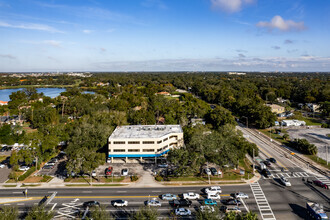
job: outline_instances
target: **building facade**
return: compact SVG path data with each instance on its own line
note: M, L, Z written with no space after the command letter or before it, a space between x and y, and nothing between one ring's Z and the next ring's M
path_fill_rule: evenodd
M272 112L278 114L285 112L285 107L279 105L273 104L268 104L266 105L270 107Z
M180 125L131 125L127 126L118 126L110 136L108 140L108 158L112 163L114 158L121 158L127 160L129 158L139 159L142 160L145 158L155 158L165 156L171 149L181 147L183 146L183 131Z

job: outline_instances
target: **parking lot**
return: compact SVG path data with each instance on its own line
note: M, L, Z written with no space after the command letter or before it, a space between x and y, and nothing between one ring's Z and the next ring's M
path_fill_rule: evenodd
M330 146L330 138L326 136L328 135L326 134L330 134L330 129L324 128L315 128L311 129L289 129L287 130L289 134L291 139L307 139L309 143L316 145L318 148L318 156L323 159L326 159L326 146Z

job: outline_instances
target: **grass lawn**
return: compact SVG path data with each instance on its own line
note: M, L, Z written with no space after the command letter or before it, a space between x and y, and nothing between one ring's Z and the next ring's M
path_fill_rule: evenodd
M3 187L16 187L16 185L3 185Z
M25 185L21 185L21 187L36 187L42 185L40 184L23 184Z
M90 177L85 177L87 178L78 177L80 178L69 178L65 179L64 183L65 182L76 183L89 183L90 181ZM105 183L112 182L112 177L104 178L106 177L101 177L100 176L99 181L96 179L92 178L92 182L95 183L100 183L107 182ZM126 178L124 177L113 177L113 182L120 182L124 180Z
M0 162L1 162L7 158L9 156L4 155L0 155Z
M97 186L95 187L99 187L114 186L126 186L129 184L93 184L92 187ZM66 184L66 186L70 187L85 186L91 186L88 184Z
M287 140L283 139L283 137L281 135L273 133L274 131L272 128L271 138L283 144L287 144L288 143ZM270 130L268 129L259 129L259 131L266 135L268 137L270 137ZM287 131L283 129L282 128L282 133L287 133Z
M322 160L324 159L318 157L315 155L304 155L309 158L315 162L321 165L326 168L330 169L330 164L327 165L326 162L326 160Z

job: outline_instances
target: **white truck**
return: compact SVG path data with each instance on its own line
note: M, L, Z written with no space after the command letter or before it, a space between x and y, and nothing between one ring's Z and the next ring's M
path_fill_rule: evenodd
M188 199L192 200L195 199L199 199L200 197L201 196L197 193L191 192L187 192L189 193L183 193L183 199Z

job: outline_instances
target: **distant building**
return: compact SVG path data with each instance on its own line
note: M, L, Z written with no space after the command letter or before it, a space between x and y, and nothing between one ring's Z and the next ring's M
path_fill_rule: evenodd
M286 99L282 99L284 98L280 97L275 100L280 103L285 103L289 101Z
M295 120L284 120L280 123L282 123L282 126L305 126L306 124L306 122L305 121Z
M242 72L228 72L229 75L246 75L246 73Z
M206 124L205 120L201 118L198 118L194 117L196 118L191 118L190 121L191 126L193 127L197 125L205 125Z
M270 107L272 112L278 114L285 112L285 107L279 105L273 104L268 104L266 105Z
M180 125L130 125L128 126L118 126L110 136L108 139L108 157L113 163L113 158L122 158L126 160L126 162L128 158L133 158L142 160L144 158L155 158L165 156L171 149L183 146L183 131Z
M320 105L312 103L307 103L307 107L309 108L311 112L319 112Z
M8 101L1 101L0 99L0 104L1 106L8 105Z

